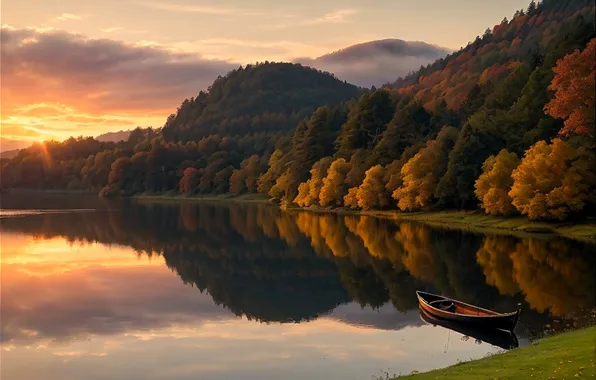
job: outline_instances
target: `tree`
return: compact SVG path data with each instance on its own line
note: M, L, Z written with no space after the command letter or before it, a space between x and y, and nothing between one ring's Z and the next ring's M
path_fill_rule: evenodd
M347 188L345 181L347 175L350 169L350 165L344 158L339 158L333 162L330 166L326 176L323 180L323 184L320 193L319 202L321 206L325 207L329 205L333 205L335 206L340 205L347 192Z
M350 208L355 209L359 207L358 202L358 193L359 189L358 187L354 187L349 189L347 194L344 197L344 206Z
M257 191L257 182L260 171L260 157L257 155L253 155L242 161L240 169L235 169L230 177L229 191L234 194L239 194L244 192L253 193Z
M458 130L453 127L444 127L435 140L430 141L411 159L402 167L401 172L403 183L393 194L393 198L397 200L399 208L404 211L409 210L413 210L426 207L433 201L435 191L439 180L443 174L446 168L446 160L457 138Z
M325 157L315 163L310 171L311 175L310 179L308 181L301 183L298 189L298 195L294 200L295 203L302 207L307 207L319 203L320 192L323 185L323 180L333 160L331 157Z
M511 199L508 194L513 184L513 180L511 176L514 169L518 166L520 161L516 154L503 149L497 156L491 156L483 163L483 172L475 183L475 193L481 203L481 207L485 210L487 214L496 215L507 215L515 210L511 202Z
M549 88L555 92L555 96L547 105L545 109L548 114L555 118L566 119L560 135L579 134L595 137L596 101L596 38L591 40L587 47L582 52L578 50L558 61L554 70L555 76Z
M275 184L275 180L283 173L283 168L285 163L283 159L284 155L280 149L276 149L271 155L268 161L268 170L258 178L258 192L263 193L268 193L273 185Z
M179 187L180 193L185 194L190 194L194 192L198 185L199 181L199 171L195 168L189 167L184 170L183 175L179 183Z
M593 197L594 181L593 152L589 152L585 156L562 140L557 137L550 145L543 141L538 142L527 151L519 166L513 171L512 176L514 182L509 195L512 199L512 203L518 211L532 219L554 219L563 220L572 212L580 212Z
M376 165L367 170L365 176L363 183L357 188L356 197L358 207L364 210L368 210L375 207L382 208L388 206L390 202L390 196L386 192L384 179L385 175L385 171L384 167L380 165Z
M355 105L351 109L347 121L342 127L337 143L339 147L339 156L347 159L356 149L371 149L376 145L387 126L393 117L395 110L395 106L389 92L385 89L379 89L375 91L363 94Z

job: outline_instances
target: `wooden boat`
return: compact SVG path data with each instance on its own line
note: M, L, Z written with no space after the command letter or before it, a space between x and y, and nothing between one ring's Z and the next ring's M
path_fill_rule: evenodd
M459 322L440 318L432 315L421 308L420 313L421 320L429 324L442 327L456 332L461 334L506 350L517 348L519 344L517 337L513 332L496 329L486 329L480 328Z
M416 292L419 302L420 308L432 315L444 319L454 321L485 329L500 329L508 331L513 331L517 323L521 309L521 304L518 304L518 310L515 312L505 313L501 313L471 305L445 297L421 291Z

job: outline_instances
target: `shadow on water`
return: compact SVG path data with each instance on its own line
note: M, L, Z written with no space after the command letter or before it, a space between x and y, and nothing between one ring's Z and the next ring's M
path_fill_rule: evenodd
M1 219L1 231L22 233L41 238L63 237L72 242L114 244L131 247L142 256L162 256L167 266L177 273L183 282L209 294L215 303L249 319L267 322L301 322L329 314L339 306L351 302L377 309L388 305L402 313L417 310L416 289L426 290L501 312L515 310L518 302L523 302L522 320L527 326L519 327L518 336L529 338L548 332L576 328L592 322L595 294L595 269L594 246L558 237L509 237L440 229L413 223L399 223L367 216L347 216L301 212L284 212L274 207L256 204L194 203L162 204L121 201L114 203L87 198L79 205L74 198L69 198L67 208L93 208L96 212L44 213L18 218ZM500 347L511 347L516 344L503 337L480 336L459 331L464 334ZM3 208L27 203L16 195L5 195L2 204ZM59 209L62 205L54 197L50 209Z

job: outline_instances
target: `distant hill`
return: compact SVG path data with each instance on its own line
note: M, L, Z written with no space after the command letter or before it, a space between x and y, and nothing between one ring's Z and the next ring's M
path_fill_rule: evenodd
M116 132L110 132L96 136L95 139L101 142L118 142L127 140L130 135L131 131L130 130L122 131L123 130Z
M16 150L17 151L20 149L33 145L31 141L21 140L15 140L2 137L0 137L0 152L4 152ZM2 158L11 158L9 157L5 157L3 154Z
M14 149L12 150L2 151L0 154L0 159L11 159L15 157L21 149Z
M333 73L341 79L364 87L377 86L393 81L398 77L404 76L422 66L444 57L450 53L449 49L421 42L404 41L399 39L384 39L354 45L322 56L315 59L303 58L296 58L297 62Z
M309 115L319 106L336 104L358 96L361 90L356 86L339 80L333 75L292 63L266 63L238 68L223 77L218 77L206 92L201 91L196 98L186 99L178 109L176 114L170 116L163 130L164 137L170 141L179 140L183 141L194 140L213 134L225 135L230 134L239 135L258 132L287 131L293 129L298 121Z

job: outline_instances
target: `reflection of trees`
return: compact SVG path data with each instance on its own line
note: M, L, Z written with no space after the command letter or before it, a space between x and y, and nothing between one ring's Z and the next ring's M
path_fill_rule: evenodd
M562 316L583 308L594 307L595 288L593 247L583 244L558 238L546 239L530 238L516 239L500 236L486 236L482 247L477 251L477 261L483 268L487 283L497 288L501 294L513 295L521 290L531 307L541 313L547 310L557 316Z
M476 254L478 263L482 266L487 284L494 286L498 289L501 294L513 295L519 291L519 289L513 278L513 266L509 254L515 251L516 244L516 240L512 238L503 236L486 236L483 245Z
M529 238L521 241L510 255L513 265L513 272L517 283L531 306L540 312L548 309L555 315L561 316L584 307L594 307L595 291L594 266L594 255L588 246L567 242L562 239L545 240L533 238Z
M594 297L594 257L588 254L593 247L560 239L542 240L487 236L482 241L482 236L466 232L436 229L422 224L402 223L366 216L346 216L305 212L283 212L275 207L254 204L152 203L123 202L115 209L93 212L53 214L2 220L2 229L24 232L41 237L63 236L72 241L84 241L126 245L144 255L160 254L185 282L209 293L215 301L226 306L235 313L262 320L283 321L313 318L350 299L376 308L389 301L401 312L417 307L415 289L426 289L482 306L507 311L514 309L521 289L530 305L540 313L550 308L557 316L590 304Z
M396 238L400 241L403 247L403 254L402 259L404 267L408 270L410 274L428 283L432 283L436 279L433 254L431 242L430 229L426 226L408 223L401 223L399 230L396 234Z

